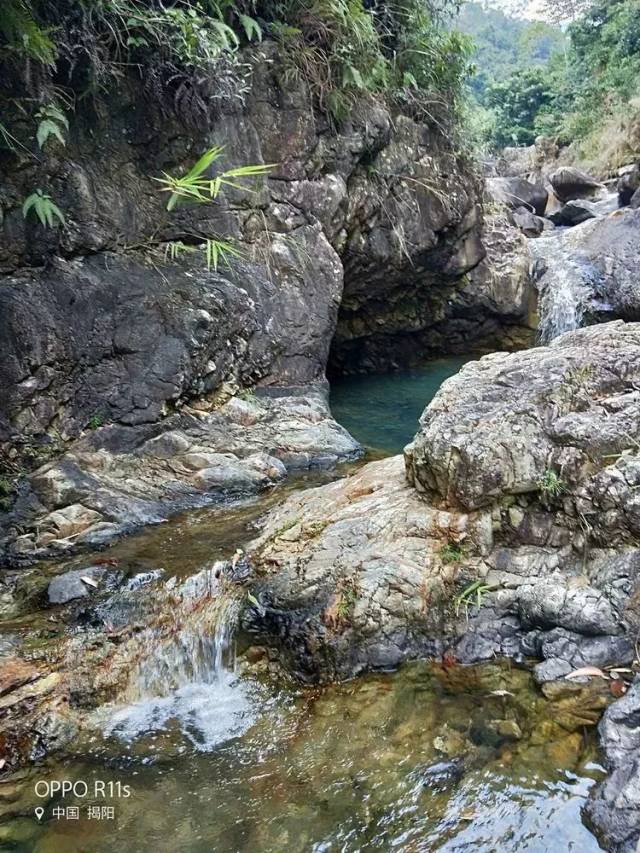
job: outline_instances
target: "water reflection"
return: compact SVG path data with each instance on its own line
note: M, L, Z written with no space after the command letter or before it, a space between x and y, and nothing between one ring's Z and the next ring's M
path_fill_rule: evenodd
M526 672L495 665L450 671L426 664L414 664L395 674L376 675L320 690L291 691L267 696L263 690L245 692L257 713L253 726L204 755L179 731L149 731L127 746L107 732L78 747L78 754L38 772L37 778L114 779L132 784L133 796L116 802L116 820L111 827L82 818L76 822L51 820L52 802L46 804L48 817L44 826L25 816L0 826L6 848L44 853L139 851L265 851L470 851L575 851L595 853L599 846L580 821L580 808L600 770L593 762L593 739L584 737L578 714L573 729L564 710L562 727L555 722L554 703L543 698ZM27 783L16 806L28 816L31 806Z
M363 446L384 451L388 454L399 454L416 433L420 416L445 380L456 373L470 358L466 357L453 357L436 360L420 368L385 374L346 377L331 383L331 408L334 416Z

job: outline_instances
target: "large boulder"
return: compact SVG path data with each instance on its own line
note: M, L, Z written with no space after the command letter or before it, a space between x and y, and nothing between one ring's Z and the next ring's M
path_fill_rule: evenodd
M514 227L509 220L509 215L504 213L486 214L481 238L486 249L486 257L468 274L466 284L451 297L451 309L446 324L441 324L440 338L444 347L447 340L463 353L468 352L468 339L480 320L484 330L483 341L495 348L519 349L534 344L537 321L537 294L532 275L532 260L529 243L519 228Z
M492 201L498 204L504 205L514 211L523 206L541 217L545 213L548 197L548 193L542 184L534 183L519 177L512 178L491 178L487 180L486 185L487 194Z
M640 778L640 679L637 679L627 694L608 709L599 725L599 733L605 765L609 775L595 790L586 807L586 816L605 849L614 853L636 853L640 839L640 788L638 782Z
M591 219L574 227L557 232L551 239L545 238L530 243L530 250L535 259L534 276L539 293L540 338L544 343L584 322L601 322L617 318L633 321L640 320L640 291L637 272L640 262L640 212L626 209ZM587 203L591 209L606 209L606 202Z
M548 219L556 225L561 226L574 226L591 219L596 218L597 213L593 205L589 201L583 200L574 200L566 203L558 210L548 214Z
M630 204L634 196L640 189L640 164L636 164L619 178L617 186L619 201L620 205L625 206Z
M591 176L580 170L574 167L564 166L551 173L549 177L549 181L558 199L563 202L581 198L591 198L602 186L600 182Z
M526 237L533 238L539 237L545 229L545 219L532 213L526 208L522 207L514 210L512 217L513 221L516 226Z
M357 442L331 418L324 390L307 387L264 391L261 396L236 397L215 406L186 409L165 419L161 424L106 425L90 432L70 445L62 457L39 468L22 483L14 509L0 518L2 541L0 560L18 565L104 543L141 525L160 522L178 510L211 502L255 494L280 482L290 471L329 468L340 462L356 459L362 451Z
M494 354L466 365L456 376L447 380L422 417L419 432L406 450L408 477L417 489L444 506L470 511L490 505L509 496L542 492L560 480L568 490L576 486L615 455L631 449L640 428L640 398L635 388L640 382L640 325L617 322L575 331L555 340L551 346L509 356Z

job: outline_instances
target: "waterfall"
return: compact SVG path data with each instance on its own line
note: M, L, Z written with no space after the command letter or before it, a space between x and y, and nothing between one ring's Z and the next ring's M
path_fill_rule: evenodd
M538 329L540 342L546 344L560 335L581 327L587 302L590 296L590 291L586 279L584 266L560 250L559 241L555 240L555 254L545 254L544 259L546 270L541 277L538 284L540 294L539 307L539 324Z
M236 676L234 640L240 606L238 596L220 591L201 612L194 611L194 618L171 637L158 643L132 673L126 704L101 710L101 724L105 735L128 741L160 731L178 731L199 751L210 751L217 745L246 731L257 719L256 700L247 684Z
M589 243L589 237L598 226L598 221L618 208L618 198L616 193L609 193L598 201L588 203L594 218L573 227L560 227L528 242L536 267L536 284L539 294L539 341L546 345L561 334L582 327L586 312L592 307L602 283L602 273L596 270L585 248Z
M573 229L557 231L528 242L538 270L536 284L539 294L539 315L538 334L541 344L547 344L560 335L582 327L585 313L594 295L594 286L598 277L590 261L572 244L576 232L585 226L577 226ZM590 228L592 223L584 223Z

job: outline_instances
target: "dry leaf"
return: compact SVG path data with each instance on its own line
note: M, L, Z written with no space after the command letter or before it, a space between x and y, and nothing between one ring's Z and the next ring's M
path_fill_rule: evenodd
M568 680L575 678L586 676L595 676L608 679L608 675L601 669L594 666L584 666L573 671L564 677Z
M610 682L610 692L615 698L619 698L627 692L628 686L622 679L617 679Z

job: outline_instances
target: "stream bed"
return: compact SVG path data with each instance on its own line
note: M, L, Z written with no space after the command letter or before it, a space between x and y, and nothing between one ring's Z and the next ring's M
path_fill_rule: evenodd
M427 663L406 665L398 673L371 675L343 685L274 692L258 681L244 685L236 708L228 699L240 685L227 682L218 688L228 697L215 713L235 720L240 733L217 744L193 739L188 720L147 720L147 731L105 729L77 746L77 753L28 772L16 798L2 807L14 817L0 826L1 849L39 853L106 853L128 851L204 853L208 851L455 851L570 851L595 853L599 846L581 822L580 809L591 786L600 776L592 734L565 730L555 722L556 707L541 696L528 672L497 664L450 669ZM32 792L36 781L54 779L86 782L89 796L37 799ZM96 780L117 791L129 785L130 795L104 799L93 796ZM79 819L54 818L55 808L79 807ZM113 817L91 818L89 808L113 807ZM36 804L46 809L41 823L32 814Z
M544 698L528 670L500 663L467 668L429 663L410 663L396 672L372 674L341 685L304 688L281 681L264 650L236 659L235 624L238 611L221 600L222 615L212 631L196 623L159 647L149 646L139 670L132 670L136 690L116 704L88 710L82 735L64 752L0 782L0 850L16 853L211 853L283 853L339 851L499 851L595 853L600 848L581 820L580 811L590 789L604 774L597 762L594 730L580 723L580 698ZM101 559L126 576L162 569L162 579L179 582L242 547L254 536L257 517L289 493L347 472L312 473L245 504L191 511L122 541L101 553ZM336 417L365 445L386 455L400 451L415 433L419 416L444 379L456 372L467 359L445 359L423 369L390 375L346 379L333 389L332 404ZM54 565L26 571L20 610L10 627L15 636L64 631L41 606L46 583L60 568ZM36 787L58 779L77 783L75 793L36 795ZM86 565L88 557L79 555L64 568Z

